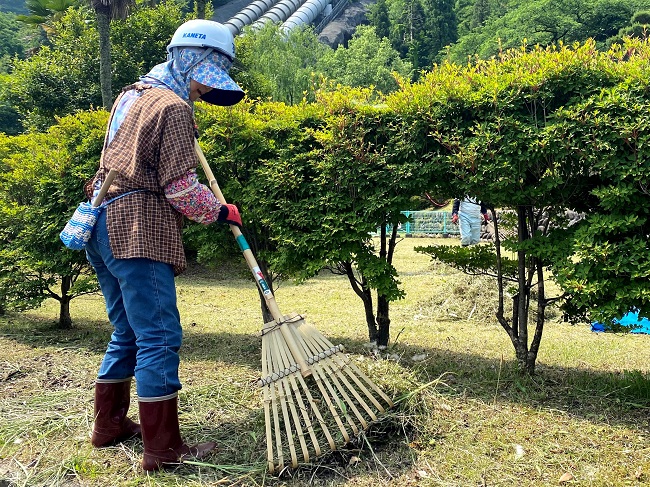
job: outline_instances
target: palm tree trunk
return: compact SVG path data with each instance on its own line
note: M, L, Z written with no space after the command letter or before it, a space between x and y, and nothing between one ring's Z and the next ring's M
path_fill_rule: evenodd
M111 106L113 100L111 84L111 57L110 34L110 30L111 10L109 5L104 5L100 3L94 6L97 17L97 23L99 38L100 70L100 82L103 107L108 110Z
M206 9L206 1L204 0L196 0L196 2L197 18L201 19L205 19Z

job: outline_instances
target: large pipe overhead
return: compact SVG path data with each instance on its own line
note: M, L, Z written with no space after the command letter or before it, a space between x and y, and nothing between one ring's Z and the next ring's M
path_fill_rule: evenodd
M306 0L304 4L297 9L295 13L288 18L281 26L281 30L286 33L301 25L309 25L327 6L331 0Z
M279 24L283 22L299 8L302 3L302 0L282 0L270 9L255 22L252 25L253 28L261 28L266 22L271 21Z
M325 10L332 12L331 0L254 0L231 18L224 23L234 36L240 35L245 27L250 25L255 29L261 28L265 23L270 21L277 24L281 24L281 30L286 33L301 25L309 25ZM343 4L348 2L339 1Z
M239 27L235 24L226 22L224 24L229 30L233 36L233 37L237 36L240 32L241 31L241 27Z
M273 6L276 0L255 0L245 7L234 16L224 23L229 29L234 36L239 35L245 26L250 25L258 19L268 10Z

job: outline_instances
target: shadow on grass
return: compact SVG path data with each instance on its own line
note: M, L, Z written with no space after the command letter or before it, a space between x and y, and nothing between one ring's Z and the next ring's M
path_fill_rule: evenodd
M381 462L375 461L384 451L387 456L403 448L405 460L381 474L387 477L400 475L412 467L405 442L397 442L397 425L385 418L374 425L347 447L321 456L308 463L300 462L299 468L285 471L278 477L267 477L265 422L263 408L246 405L259 403L251 399L257 390L243 391L243 404L232 403L227 391L207 384L184 388L180 394L180 420L182 433L188 443L211 440L217 442L220 449L194 465L182 466L173 471L153 474L160 485L178 485L178 481L204 482L210 485L222 484L261 485L282 482L286 485L330 485L380 468ZM49 368L71 367L64 354L51 353L52 348L76 352L96 354L98 366L111 326L101 320L85 323L63 333L52 322L27 320L17 315L0 321L0 336L10 347L10 342L27 346L36 351L47 348L48 362L38 363L41 368L38 372L17 362L13 365L23 369L0 374L0 393L6 385L9 389L28 374L41 375ZM258 369L260 350L259 337L221 333L188 333L182 358L185 362L227 360L237 364ZM93 471L97 464L118 465L125 461L138 462L143 448L141 440L129 440L125 449L93 450L83 441L83 452L71 453L71 459L51 452L44 455L59 459L56 467L47 461L37 467L41 472L29 471L30 479L38 482L41 477L44 485L74 474ZM46 398L50 409L66 409L66 418L44 414L49 430L55 432L73 423L78 430L92 421L92 390L76 383L65 391L39 387L36 395ZM24 413L25 428L32 431L36 426L30 412L37 405L24 404L12 406L7 404L8 411L17 408ZM115 479L115 485L132 482L133 467L124 467L125 477ZM64 395L81 396L81 408L71 409ZM3 450L0 443L0 451L9 458L18 453L18 446ZM71 445L88 432L69 434ZM327 450L326 441L320 438L321 449ZM248 387L228 383L225 388ZM364 462L350 461L359 457L365 458ZM62 442L58 436L53 443ZM131 411L132 418L138 413ZM286 452L285 464L289 462ZM372 443L372 454L368 453Z
M592 420L607 412L608 422L614 421L622 425L637 426L641 417L648 424L650 401L650 377L638 371L615 373L575 368L539 365L537 375L531 379L519 376L512 357L503 362L469 353L457 353L421 345L413 347L398 344L391 352L403 357L410 357L417 354L428 354L425 362L400 361L400 365L424 383L446 373L445 383L450 387L439 391L443 394L473 397L488 404L496 400L512 402L538 408L551 408ZM32 347L56 347L82 350L98 354L98 367L112 329L106 320L79 323L74 329L62 332L49 320L36 320L32 315L28 321L23 315L14 315L0 319L0 337ZM220 361L261 370L261 337L254 335L214 332L205 333L187 330L180 356L182 361ZM342 337L326 336L333 344L343 344L348 352L363 355L370 354L363 342ZM402 390L396 394L403 394L410 391Z

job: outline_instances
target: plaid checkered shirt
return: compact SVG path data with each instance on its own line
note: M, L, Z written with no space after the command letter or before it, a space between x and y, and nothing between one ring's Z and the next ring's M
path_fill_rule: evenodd
M182 231L183 216L170 205L165 196L164 189L169 183L186 175L188 171L198 166L198 158L194 151L194 125L192 109L187 103L170 90L155 88L143 90L129 108L126 116L104 151L99 170L85 186L86 195L91 198L95 182L99 179L104 180L109 169L120 171L110 188L107 199L139 188L147 191L126 196L107 206L107 223L111 249L115 257L120 259L145 258L172 264L176 275L184 271L187 265L182 242ZM115 108L111 117L115 116Z

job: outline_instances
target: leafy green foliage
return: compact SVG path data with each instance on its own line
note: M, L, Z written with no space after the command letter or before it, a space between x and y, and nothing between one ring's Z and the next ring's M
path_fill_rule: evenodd
M113 67L113 83L115 87L113 91L115 95L125 86L137 81L138 77L146 73L156 65L166 61L166 47L175 30L185 19L182 12L182 5L173 1L166 1L153 8L140 7L131 12L125 21L111 21L111 56Z
M246 91L250 98L269 99L290 104L297 104L303 101L314 101L316 88L322 89L326 87L333 90L338 84L353 87L373 87L384 93L395 91L398 87L393 72L405 78L411 78L411 64L403 61L387 40L378 39L373 28L359 25L347 48L339 46L335 51L320 43L311 29L296 29L284 34L277 26L269 23L259 30L248 30L245 35L236 38L238 59L232 74ZM323 84L323 78L327 78L327 82Z
M0 234L5 244L0 251L0 299L6 309L25 309L37 306L47 298L57 299L61 305L60 326L70 326L69 301L76 296L97 290L97 286L83 252L76 252L65 249L59 239L59 233L76 207L85 197L82 191L83 184L95 171L102 144L107 114L103 112L89 112L62 119L46 133L9 137L0 135L0 164L3 169L0 179Z
M625 46L606 53L598 52L595 42L569 47L509 51L495 59L465 66L444 63L415 84L400 78L401 89L377 103L371 90L341 90L334 92L316 92L317 104L304 103L291 109L282 105L262 103L222 110L227 116L207 124L214 139L212 156L235 168L242 159L253 172L242 170L239 186L244 213L263 209L255 219L274 244L266 258L274 267L304 280L324 268L352 262L366 275L368 285L390 299L400 298L398 279L369 236L382 224L397 225L400 212L413 196L429 192L443 199L470 193L500 209L512 209L512 218L500 213L499 223L519 231L499 244L501 276L509 282L515 277L513 317L500 316L500 321L512 339L523 367L532 371L543 330L545 307L562 297L564 310L573 319L612 318L632 306L647 310L647 198L647 72L645 59L650 49L646 42L629 40ZM497 269L494 251L488 247L462 250L437 249L433 252L443 260L475 272L492 273ZM543 270L550 269L564 291L562 296L546 296ZM567 208L586 215L582 221L568 227ZM535 327L529 338L528 325Z
M4 133L8 135L15 135L21 132L22 128L19 115L15 109L11 105L4 101L7 97L7 88L9 79L9 75L4 74L0 74L0 133Z
M402 61L397 51L392 48L388 39L379 39L373 27L359 26L349 43L347 48L340 46L335 50L328 50L318 61L317 68L327 77L337 83L352 87L374 86L377 90L383 93L389 93L398 89L398 85L393 73L407 79L411 77L411 67L410 63Z
M460 63L466 63L469 57L485 59L511 48L517 48L523 45L533 46L537 45L546 46L559 43L570 44L574 42L583 42L590 38L596 40L598 48L604 49L608 46L607 39L617 34L620 29L628 25L632 16L636 11L649 8L650 3L645 0L631 2L626 0L533 0L508 3L507 7L495 8L490 2L489 17L482 16L482 23L473 23L466 6L463 15L462 35L456 44L452 45L449 52L449 60Z
M499 273L496 264L495 250L493 245L478 245L465 247L445 245L435 245L426 247L415 247L415 251L430 255L432 258L444 263L471 275L488 275L496 277ZM504 257L501 262L501 274L507 279L511 281L516 281L518 263L516 259Z
M15 22L15 15L2 12L0 12L0 59L2 59L2 65L6 65L7 63L6 59L15 56L22 57L25 47L19 36L20 29L20 25ZM6 71L5 67L2 71Z
M271 99L291 104L298 103L311 91L313 81L313 72L317 61L329 47L320 43L311 29L295 29L286 35L280 31L279 27L270 21L258 30L248 29L243 36L238 37L237 44L238 63L248 74L248 87L253 89L250 97L269 95ZM261 89L254 86L256 82L262 84Z
M648 59L649 43L632 39L604 54L593 40L582 45L510 50L493 59L462 66L445 62L415 83L398 76L399 90L383 97L369 89L313 90L314 104L304 100L292 105L250 99L234 107L201 107L197 110L203 145L227 198L241 207L248 239L277 276L307 279L324 268L355 268L363 277L357 283L387 302L403 296L391 259L390 236L372 239L378 228L394 227L404 220L401 212L414 197L428 192L442 199L468 193L512 213L516 237L505 238L495 250L503 277L516 276L512 317L499 316L499 321L508 333L524 366L532 368L543 330L545 307L562 297L565 311L576 318L593 317L611 318L633 306L647 312L649 300L645 285L650 267L647 259L648 211L647 207ZM187 232L191 248L204 260L218 257L226 228L193 226ZM487 249L464 252L436 250L441 257L484 272L495 270L495 256ZM6 204L7 221L18 221L21 201L33 197L12 168L11 205ZM550 269L565 295L548 297L543 287L546 269ZM585 214L585 219L568 228L566 209ZM517 270L505 257L501 251L516 253ZM58 154L36 158L55 160L64 149L43 147ZM7 167L18 168L11 156L1 159ZM528 325L534 325L535 332L529 340Z
M15 13L19 14L28 12L24 0L0 0L0 11L4 12Z
M450 161L461 186L461 194L475 194L499 208L512 208L520 218L516 225L520 232L519 238L505 239L504 248L517 253L520 264L518 299L531 292L530 285L540 281L540 265L549 267L565 293L564 310L574 319L611 319L634 306L647 310L648 300L643 282L647 273L646 254L647 218L646 165L641 154L647 145L645 138L646 82L642 60L648 48L647 43L629 41L625 47L601 55L593 42L571 49L567 48L512 52L502 56L500 61L481 62L465 68L447 65L428 75L422 83L411 86L389 98L405 110L430 112L439 120L450 120L447 131L434 132L454 156ZM586 213L584 220L567 229L563 211L567 208ZM541 333L543 311L537 313L536 330ZM448 259L458 258L461 265L467 265L463 255L446 255ZM519 336L510 336L521 345L523 326L520 322ZM544 305L546 297L538 289L538 305ZM541 226L544 212L553 224ZM630 53L635 53L628 62L620 62ZM479 262L471 265L476 269L482 268ZM436 194L445 194L442 187Z
M26 15L19 15L15 18L20 22L30 25L39 27L45 32L47 36L54 36L56 32L55 24L64 16L67 9L78 4L77 0L27 0L25 4L30 13Z
M24 118L24 123L28 128L46 130L54 121L55 117L62 116L102 105L102 100L99 79L99 65L97 61L98 39L92 16L88 10L83 8L70 8L56 25L57 35L53 40L52 46L43 47L38 53L28 59L16 62L11 78L9 101ZM156 64L165 60L165 46L175 29L183 21L179 4L169 1L152 8L140 6L126 20L111 22L114 96L126 85L134 82Z
M294 161L304 159L303 151L309 152L314 143L310 127L321 122L316 114L323 111L316 106L303 104L292 106L276 103L255 104L249 101L245 101L231 108L204 107L197 113L202 136L202 146L220 183L223 192L229 202L237 204L241 208L246 238L257 251L259 260L266 262L271 261L271 254L276 248L276 241L283 238L272 234L268 225L269 211L279 207L273 195L278 190L275 185L282 185L305 194L294 177L300 171ZM266 168L277 164L291 172L277 180L271 188L262 183ZM291 258L285 263L274 262L273 272L278 276L288 273L296 273L301 264ZM199 248L199 255L210 255L209 248ZM297 193L294 201L302 201Z
M614 44L623 44L626 37L634 37L644 39L648 37L648 27L650 24L650 11L638 11L633 15L629 25L623 27L619 30L618 34L607 39L607 45L610 46Z
M448 45L457 40L457 19L453 0L382 0L370 9L369 18L373 26L377 28L378 35L389 39L393 47L399 52L403 59L407 59L417 71L430 68L441 59L441 51Z
M403 296L390 256L374 245L371 235L379 226L404 221L399 211L409 200L414 174L421 174L420 188L426 186L427 174L418 169L419 162L404 164L391 138L406 129L404 123L366 103L376 95L370 89L318 93L319 103L288 106L276 103L242 103L228 109L212 107L199 111L199 122L202 129L204 150L216 168L215 172L228 199L242 207L245 236L256 248L260 260L268 264L276 276L306 280L323 269L351 265L360 273L366 290L374 290L384 300L391 301ZM193 242L207 242L193 233ZM209 255L209 251L199 249L199 255Z
M645 128L650 122L647 114L648 102L645 92L646 81L632 78L623 84L561 112L561 117L575 125L580 124L584 132L573 133L575 158L589 161L592 178L598 178L590 194L595 206L573 229L573 245L571 256L556 263L554 271L560 284L571 294L570 310L579 317L586 314L601 321L617 317L635 307L647 315L650 310L650 297L645 284L650 273L647 238L650 231L647 183L650 176L650 169L645 162L643 154L648 144ZM641 72L630 71L636 78ZM628 83L638 85L631 88Z

